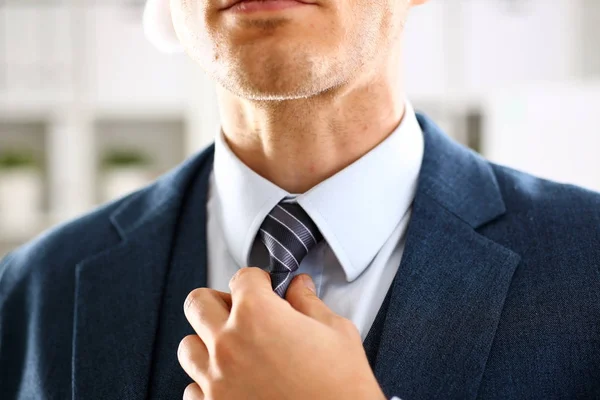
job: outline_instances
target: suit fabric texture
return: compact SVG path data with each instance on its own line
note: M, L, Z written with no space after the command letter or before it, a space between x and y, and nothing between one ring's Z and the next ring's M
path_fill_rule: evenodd
M489 162L449 139L426 117L418 115L426 146L402 262L364 344L369 361L386 395L409 399L600 399L600 195L577 187L546 181ZM128 400L180 398L189 381L177 363L177 343L192 331L183 314L183 300L192 289L206 285L206 198L214 151L212 145L145 189L52 230L8 255L0 264L0 397L8 399L123 399Z

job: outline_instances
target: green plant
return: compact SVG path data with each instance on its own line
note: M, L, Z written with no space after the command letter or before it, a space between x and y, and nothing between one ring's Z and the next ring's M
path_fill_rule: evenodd
M26 168L37 168L38 164L32 152L28 151L23 151L12 150L8 151L0 152L0 170L14 170Z
M147 166L151 164L151 158L137 150L110 150L105 153L102 159L102 168L106 170L115 168Z

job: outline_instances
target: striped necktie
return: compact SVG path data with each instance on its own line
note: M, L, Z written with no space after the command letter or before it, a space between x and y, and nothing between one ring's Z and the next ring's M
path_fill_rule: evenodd
M298 204L280 202L268 215L260 228L258 236L269 252L269 266L265 270L270 273L273 289L279 296L284 297L288 286L302 260L315 245L323 238L318 229L309 216Z

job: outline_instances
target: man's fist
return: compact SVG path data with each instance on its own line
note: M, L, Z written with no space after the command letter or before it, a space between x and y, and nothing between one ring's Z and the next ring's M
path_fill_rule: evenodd
M178 357L181 365L195 382L186 388L184 400L206 399L217 400L233 399L296 400L316 399L325 400L379 400L385 398L369 366L359 333L351 322L333 313L315 294L311 278L307 275L300 275L293 280L287 292L285 301L272 292L269 274L259 268L242 268L230 281L231 295L209 289L195 289L186 299L184 310L187 318L197 334L184 338L179 346Z

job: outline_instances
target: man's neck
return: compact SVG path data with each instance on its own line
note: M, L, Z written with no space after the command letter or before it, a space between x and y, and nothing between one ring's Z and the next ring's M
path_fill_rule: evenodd
M396 84L386 79L348 89L327 92L317 97L299 100L258 102L242 99L222 88L218 88L222 127L228 145L240 160L257 173L290 193L303 193L351 164L375 147L391 134L401 121L405 108L403 95Z

